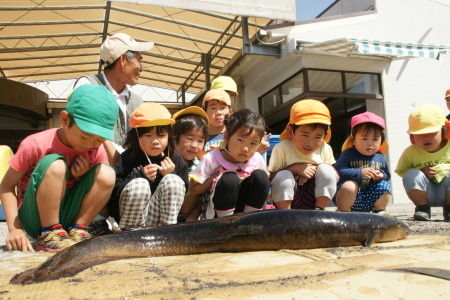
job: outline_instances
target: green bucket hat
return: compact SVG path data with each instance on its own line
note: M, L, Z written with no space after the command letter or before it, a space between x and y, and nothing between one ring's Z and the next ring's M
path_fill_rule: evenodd
M74 90L69 97L68 102L65 109L73 118L78 127L83 131L112 141L114 138L113 130L118 116L118 105L114 97L105 87L101 86L88 84L89 85L83 85Z

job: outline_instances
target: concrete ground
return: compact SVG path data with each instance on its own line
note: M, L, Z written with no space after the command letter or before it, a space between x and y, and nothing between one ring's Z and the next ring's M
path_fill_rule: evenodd
M25 253L0 250L0 299L222 299L380 299L450 299L450 222L442 222L442 208L432 208L433 222L412 222L413 206L408 204L389 206L388 212L402 220L412 229L407 239L389 243L375 244L370 248L354 247L302 250L290 250L232 253L213 253L209 254L118 260L95 266L70 277L44 283L22 286L8 284L14 274L37 266L52 255L47 253ZM6 227L4 221L0 225L0 245L4 245Z

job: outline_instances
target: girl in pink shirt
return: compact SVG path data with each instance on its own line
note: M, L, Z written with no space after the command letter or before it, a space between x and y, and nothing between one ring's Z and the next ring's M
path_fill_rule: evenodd
M229 117L226 123L225 144L218 149L208 152L201 160L191 179L196 183L192 185L191 193L201 189L202 184L211 184L211 196L206 213L206 218L222 217L234 214L236 212L261 210L268 197L270 184L264 159L257 151L265 132L265 123L263 117L248 109L241 109Z

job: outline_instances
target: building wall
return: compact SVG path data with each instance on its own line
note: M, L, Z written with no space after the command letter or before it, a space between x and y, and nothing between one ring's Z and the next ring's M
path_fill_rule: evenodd
M367 109L385 117L387 124L386 134L390 145L390 151L387 156L392 175L393 195L395 202L408 202L400 177L394 173L398 159L405 148L410 144L409 137L406 133L408 116L415 107L428 103L437 104L447 112L444 96L445 89L450 88L450 51L438 60L423 58L399 59L395 60L366 58L350 58L331 55L300 55L292 46L292 40L314 41L319 42L341 38L352 38L373 40L450 46L448 31L448 16L450 16L450 7L437 1L419 0L377 0L375 13L338 19L319 21L282 29L288 35L283 45L283 57L276 62L267 63L264 59L256 58L254 65L247 63L247 73L241 78L245 91L246 106L253 109L258 109L257 98L304 67L324 68L329 69L375 72L382 74L383 101L368 99L366 103Z

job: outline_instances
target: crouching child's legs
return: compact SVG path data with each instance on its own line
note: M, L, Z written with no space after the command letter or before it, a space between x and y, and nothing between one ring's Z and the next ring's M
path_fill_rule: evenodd
M238 200L236 207L235 213L244 212L248 212L260 210L264 207L267 201L269 193L270 187L270 181L268 175L262 170L255 170L251 175L243 180L240 185Z
M281 209L291 209L291 204L294 198L294 195L296 190L297 182L292 172L287 170L278 171L272 180L271 184L272 186L272 198L277 207Z
M339 178L337 171L331 165L325 164L321 164L317 166L315 178L315 187L314 191L315 195L315 208L319 208L323 211L330 201L334 196L336 192L337 187L337 183Z

